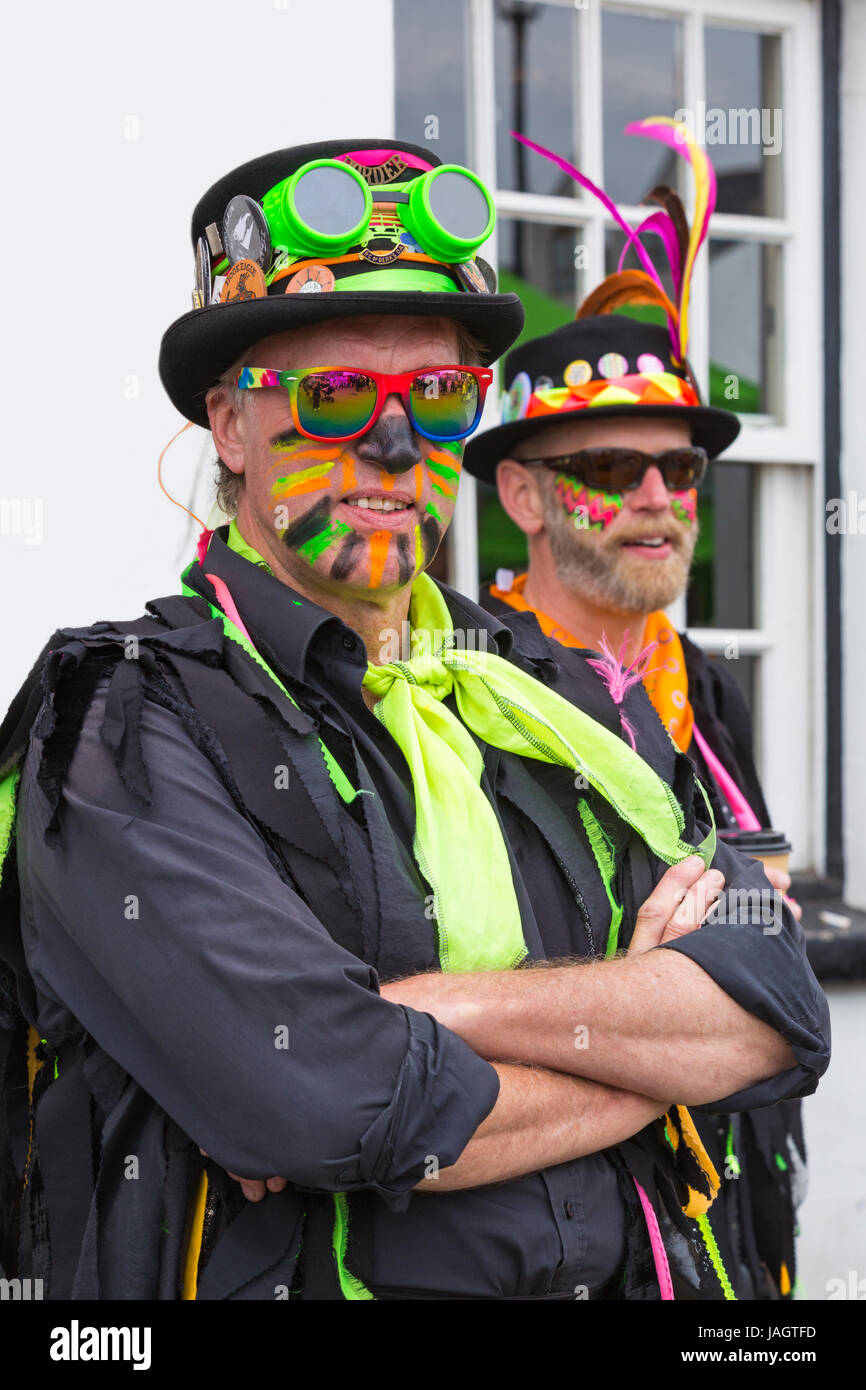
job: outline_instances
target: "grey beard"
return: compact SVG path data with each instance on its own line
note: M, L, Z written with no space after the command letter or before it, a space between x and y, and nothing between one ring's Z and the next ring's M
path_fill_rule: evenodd
M687 585L691 560L697 536L697 522L693 523L688 535L671 538L675 548L670 560L650 566L637 561L634 566L618 546L607 546L598 534L575 528L571 519L565 517L558 499L545 493L544 498L545 523L557 576L563 587L597 604L625 613L646 614L666 607L682 594ZM636 564L641 564L641 572L636 572Z

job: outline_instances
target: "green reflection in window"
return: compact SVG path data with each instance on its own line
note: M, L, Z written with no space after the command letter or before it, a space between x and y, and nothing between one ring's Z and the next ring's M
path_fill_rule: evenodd
M515 574L524 572L528 565L527 537L508 516L500 502L497 489L493 486L477 482L479 573L481 586L485 586L495 578L496 570L501 567L512 570Z
M753 549L754 541L754 470L750 465L716 460L711 462L698 494L698 512L699 534L694 553L687 597L687 623L689 627L749 629L755 626Z
M778 389L781 341L779 317L781 263L778 247L746 242L714 240L710 243L710 348L712 365L710 379L710 404L742 414L755 413L774 414Z

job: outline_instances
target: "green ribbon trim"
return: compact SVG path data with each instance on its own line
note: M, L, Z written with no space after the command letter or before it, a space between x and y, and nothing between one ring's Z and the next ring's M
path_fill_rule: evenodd
M345 1265L345 1258L348 1241L348 1201L345 1193L334 1194L335 1216L333 1232L333 1248L341 1291L345 1299L353 1301L366 1300L375 1301L375 1297L358 1278L349 1272Z
M16 764L0 782L0 882L2 882L2 873L5 860L11 844L16 814L16 798L20 775L20 766Z
M611 910L611 918L605 954L605 959L611 959L617 952L619 941L619 931L623 914L623 907L617 901L613 892L613 883L616 867L613 849L602 827L587 802L581 798L578 803L578 810L599 870Z
M271 678L286 697L297 708L301 707L246 636L218 606L208 601L212 616L220 620L226 636L242 648ZM355 789L330 751L320 737L319 742L330 778L345 804L351 804L358 795L369 794L361 789ZM181 580L182 593L187 596L201 598L200 594L186 583L185 577L191 565L183 573Z
M696 1218L707 1251L723 1292L726 1301L738 1301L726 1270L712 1229L707 1214L703 1213Z

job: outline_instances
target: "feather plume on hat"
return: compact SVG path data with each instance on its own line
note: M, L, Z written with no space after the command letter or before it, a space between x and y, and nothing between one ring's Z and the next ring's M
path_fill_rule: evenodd
M664 310L669 329L674 363L687 369L688 316L691 281L697 254L706 237L717 194L716 176L711 162L684 124L666 116L653 116L626 125L624 133L661 141L689 162L695 181L695 207L690 227L680 195L667 185L657 185L642 201L661 205L632 230L608 195L566 159L512 130L515 139L553 162L601 202L625 234L626 241L615 273L610 275L586 297L576 313L577 318L606 314L628 303L656 305ZM672 302L642 238L649 232L659 236L671 273L675 297ZM634 249L643 269L622 270L629 247Z

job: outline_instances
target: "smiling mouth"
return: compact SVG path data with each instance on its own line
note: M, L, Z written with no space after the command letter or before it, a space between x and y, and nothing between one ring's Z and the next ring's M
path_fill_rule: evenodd
M661 536L643 536L620 542L621 548L639 550L648 555L657 555L664 557L672 553L675 543L671 537Z
M404 511L410 509L411 503L401 500L361 497L345 501L345 505L366 510L385 512Z
M351 517L352 525L382 530L397 530L409 520L414 524L417 519L414 502L402 497L384 496L361 494L342 499L338 504L338 509L346 508L342 515Z

